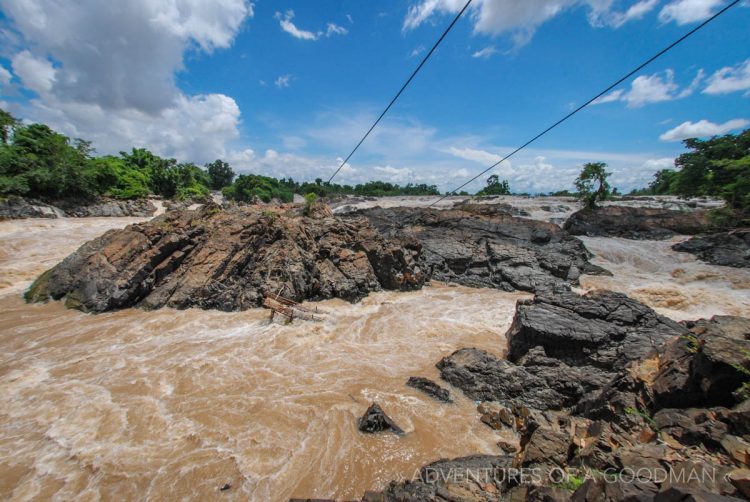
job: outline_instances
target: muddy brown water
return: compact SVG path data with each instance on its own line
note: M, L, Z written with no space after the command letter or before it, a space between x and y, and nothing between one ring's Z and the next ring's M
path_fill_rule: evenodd
M368 489L383 488L390 479L411 478L419 466L438 459L476 453L499 453L496 443L501 438L478 420L475 403L453 390L456 405L442 405L403 385L410 375L439 379L434 363L460 347L474 346L502 356L516 301L529 295L435 284L415 293L375 293L356 305L334 300L315 304L330 313L322 323L269 324L267 312L259 309L233 313L166 309L150 312L133 309L93 316L64 309L60 303L26 305L20 295L33 279L91 237L138 220L121 218L0 221L0 396L0 498L14 500L285 500L292 496L355 498ZM691 256L670 251L667 243L635 243L613 239L586 239L586 244L598 256L595 261L615 272L615 278L583 277L582 288L609 287L625 292L677 319L720 313L750 314L750 272L698 264ZM356 421L372 400L377 401L408 434L400 438L389 434L369 436L356 432ZM226 482L232 484L228 491L218 491Z

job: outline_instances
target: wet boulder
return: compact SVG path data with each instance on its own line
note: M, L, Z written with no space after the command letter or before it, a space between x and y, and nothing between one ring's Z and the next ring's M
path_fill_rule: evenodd
M694 254L701 260L711 264L739 268L750 268L750 230L736 230L736 231L716 233L710 235L694 237L673 245L672 250Z
M404 432L382 409L377 403L372 403L358 422L358 429L362 432L369 433L373 433L389 431L398 434L403 434Z
M673 337L688 333L684 327L658 314L647 306L622 294L608 291L593 291L585 295L580 295L570 291L553 291L545 290L530 300L519 301L511 327L506 335L509 345L509 360L517 362L535 347L540 347L547 356L573 366L590 366L610 371L623 369L630 362L644 357Z
M410 377L405 385L414 388L439 401L446 403L451 403L453 402L450 396L450 392L431 380L421 377Z

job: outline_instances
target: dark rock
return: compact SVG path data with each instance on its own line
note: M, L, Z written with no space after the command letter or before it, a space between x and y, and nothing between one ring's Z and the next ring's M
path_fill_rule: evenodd
M230 489L231 489L232 486L231 483L226 483L220 487L220 491L226 491Z
M676 251L691 253L695 255L700 259L711 264L740 268L750 267L750 230L735 230L737 231L717 233L705 236L693 237L683 242L673 245L672 249Z
M539 409L561 409L572 406L585 394L597 388L608 380L600 371L590 368L569 367L564 364L555 367L539 366L519 366L509 361L497 358L483 351L473 348L463 348L441 360L437 365L443 379L460 389L472 399L486 401L496 401L510 405L524 405Z
M650 308L622 294L606 291L593 291L583 296L567 291L552 293L544 291L531 300L518 301L513 322L506 336L509 342L509 360L518 362L532 347L541 347L546 355L572 366L588 365L610 371L621 370L631 361L643 358L650 352L661 346L672 337L688 333L684 327L656 313Z
M399 434L403 434L405 432L399 427L393 421L380 407L377 403L372 403L361 418L359 419L358 428L361 432L370 433L389 431Z
M511 428L515 428L516 424L516 418L512 410L507 407L497 403L489 402L482 402L477 408L477 410L480 414L480 420L495 430L500 430L506 427Z
M442 460L423 466L415 478L400 483L392 482L379 494L370 492L368 500L388 502L462 501L469 502L484 502L504 500L501 493L506 489L512 470L512 457L508 456L475 455L451 460Z
M693 235L704 232L712 228L706 211L681 211L652 208L617 206L607 206L594 209L584 208L570 216L562 227L572 235L579 235L609 237L622 237L630 239L668 239L676 234Z
M684 486L674 486L670 485L660 491L653 500L655 502L737 502L743 500L735 497L717 494L704 489Z
M653 501L659 487L653 482L627 482L617 478L608 481L600 478L598 479L588 479L577 489L571 497L571 502L649 502Z
M166 213L147 222L108 232L84 245L36 281L26 295L29 301L66 298L66 305L90 312L98 312L134 306L157 308L165 306L181 309L192 307L230 311L260 306L265 292L279 293L295 301L336 297L355 302L373 291L384 289L419 289L427 278L421 265L420 247L417 243L387 240L370 227L365 219L315 218L302 217L297 209L277 208L277 213L268 209L248 206L222 211L218 206L208 205L199 210Z
M524 442L524 449L521 458L521 465L527 467L532 465L553 463L559 466L564 466L567 464L570 442L570 436L567 432L546 427L540 427L535 429L528 440Z
M569 235L554 224L515 217L508 214L504 208L486 204L465 204L458 209L442 210L418 208L376 208L358 211L347 217L364 216L387 238L412 239L420 244L432 279L479 287L490 287L510 291L514 290L533 291L557 285L576 283L581 274L604 274L609 273L587 261L590 255L581 241Z
M439 401L447 403L451 403L453 402L450 396L450 392L429 379L421 377L410 377L407 382L406 385L421 391L431 397Z
M747 381L750 368L750 319L731 316L715 316L709 320L702 319L688 324L689 330L686 334L670 342L661 357L659 372L653 382L654 409L679 407L684 408L696 406L733 406L749 396L736 395L737 390Z
M662 409L653 416L654 426L661 432L669 434L684 445L702 445L713 450L720 448L722 438L729 431L726 423L717 420L715 412L709 410L693 408L689 409Z

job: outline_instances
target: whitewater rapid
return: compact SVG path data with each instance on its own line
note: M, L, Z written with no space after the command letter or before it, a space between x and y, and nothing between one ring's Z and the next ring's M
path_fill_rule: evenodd
M478 347L502 357L516 301L530 295L434 284L414 293L374 293L355 306L336 299L315 304L329 313L323 322L269 323L268 312L260 309L229 313L191 309L186 311L129 309L94 316L66 309L58 302L26 305L20 296L34 278L88 240L106 231L140 220L131 217L0 221L0 391L5 403L0 408L0 499L159 500L224 498L228 500L285 500L291 497L356 498L366 490L383 488L390 479L411 478L419 466L438 459L476 453L498 453L499 434L479 422L475 403L454 391L455 405L443 405L404 385L409 375L440 379L435 363L460 347ZM671 251L669 242L586 239L585 243L596 256L594 262L614 272L614 278L583 276L580 289L605 287L627 293L677 320L720 314L750 315L750 272L701 264L692 256ZM377 401L407 433L404 437L359 434L355 422L372 401ZM218 492L228 482L230 490Z

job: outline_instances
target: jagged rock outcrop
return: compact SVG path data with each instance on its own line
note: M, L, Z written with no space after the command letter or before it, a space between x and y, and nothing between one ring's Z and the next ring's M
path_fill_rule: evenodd
M750 268L750 230L736 230L729 232L722 232L704 236L694 237L672 246L672 250L694 254L703 261L716 265L726 266L738 268Z
M25 296L30 301L65 298L68 306L91 312L98 312L134 306L153 308L167 306L181 309L191 307L229 311L259 306L265 292L278 293L297 301L338 297L355 302L373 291L384 289L416 289L422 286L427 277L423 271L420 243L385 239L363 219L311 218L301 216L299 208L280 208L238 207L224 211L213 204L196 211L170 212L146 222L111 231L85 244L59 264L39 277Z
M710 231L712 225L708 218L708 213L702 210L688 211L681 211L653 208L618 206L605 206L594 209L584 208L571 215L562 227L572 235L598 236L605 237L621 237L631 239L643 239L654 240L671 238L676 234L693 235Z
M590 254L580 240L570 236L554 224L515 217L511 215L502 207L485 204L463 204L459 208L447 210L416 208L375 208L357 211L351 215L365 216L385 237L417 240L421 245L430 276L436 280L480 287L489 287L507 290L537 291L542 288L570 283L575 284L581 274L604 274L608 272L588 262Z
M518 302L513 323L506 336L509 348L508 360L497 358L483 351L470 348L460 349L437 364L443 379L462 390L471 398L527 406L542 410L571 408L587 395L606 386L630 362L646 357L650 352L658 350L671 338L689 333L686 328L656 313L648 307L621 294L607 291L595 291L583 296L564 290L539 292L533 300L522 300Z
M13 196L0 200L0 220L7 219L36 218L81 217L149 217L155 213L156 208L151 201L145 199L129 200L121 200L106 198L101 198L94 200L81 200L69 199L44 202Z
M358 428L361 432L370 433L384 432L389 431L400 435L404 433L404 432L382 409L377 403L372 403L365 412L358 422Z
M436 463L464 474L465 483L450 483L425 476L425 466L416 480L391 484L382 492L368 494L365 500L395 500L411 502L430 500L600 501L748 500L750 490L750 319L722 316L678 325L662 318L636 302L612 293L593 293L577 299L559 291L558 298L543 298L530 302L519 302L513 328L507 334L512 348L514 337L520 337L510 352L515 362L502 360L476 349L461 349L438 363L443 377L474 399L499 401L481 403L478 408L482 421L492 428L515 434L516 445L504 439L497 444L504 451L517 451L510 464L500 460L508 457L460 458ZM573 334L575 323L560 322L559 332L550 337L551 324L534 321L548 318L548 309L559 308L579 318L581 334ZM591 384L591 390L566 395L567 390L587 383L577 372L584 368L599 376L612 375L606 384ZM487 482L466 475L479 461L494 476ZM591 320L597 320L596 332L620 333L615 337L592 336ZM553 406L577 393L581 398L563 409ZM559 336L566 339L572 350L561 350ZM555 378L573 384L563 390ZM655 348L639 349L639 342L651 346Z
M609 371L620 370L631 361L642 358L671 338L687 332L681 325L655 312L649 307L620 293L608 291L593 291L585 295L579 295L570 291L552 291L546 290L529 300L518 301L513 322L506 336L509 348L508 359L517 363L534 347L542 347L545 355L572 366L590 366Z

